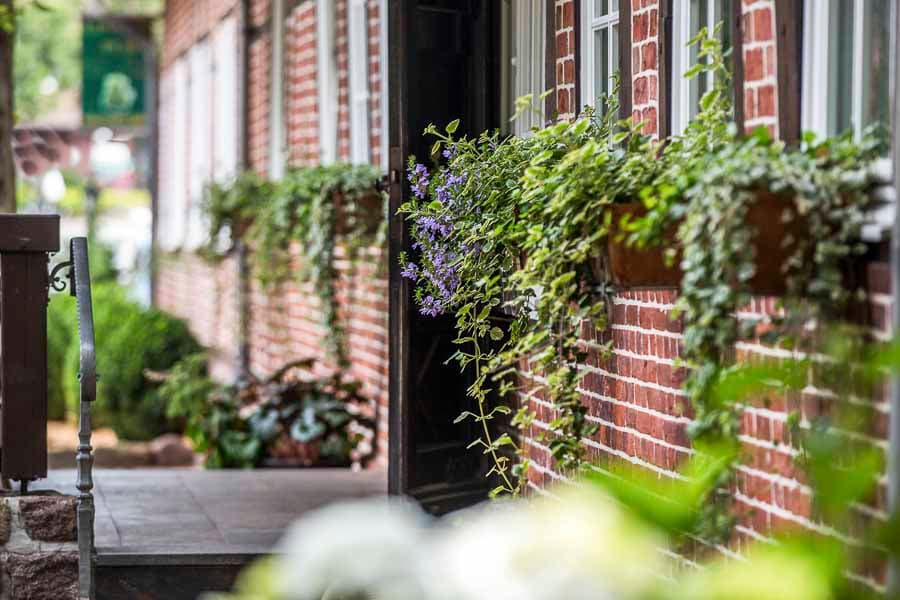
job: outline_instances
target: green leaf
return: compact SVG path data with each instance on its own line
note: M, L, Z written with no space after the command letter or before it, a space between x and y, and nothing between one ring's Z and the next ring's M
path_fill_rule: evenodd
M460 119L456 119L447 124L445 129L446 133L451 135L455 133L460 123Z
M503 330L499 327L494 326L490 331L490 336L492 340L497 341L503 339L504 335Z

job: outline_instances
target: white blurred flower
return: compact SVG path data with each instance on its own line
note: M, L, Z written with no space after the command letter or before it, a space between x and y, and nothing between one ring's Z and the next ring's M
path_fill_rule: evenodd
M422 596L416 585L419 558L428 520L418 508L408 503L375 499L368 499L336 504L310 513L289 529L281 545L282 557L276 568L277 590L281 597L293 600L352 597L371 598L378 600L420 600Z
M592 600L619 600L643 596L657 581L651 573L660 572L661 557L657 549L665 543L635 522L603 495L586 489L561 494L561 501L546 499L511 502L468 513L462 526L447 528L433 543L432 560L427 567L428 574L424 581L433 583L426 589L429 600Z

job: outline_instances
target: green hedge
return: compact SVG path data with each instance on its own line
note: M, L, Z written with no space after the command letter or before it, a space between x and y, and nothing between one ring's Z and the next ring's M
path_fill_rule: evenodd
M77 336L77 321L74 299L67 294L55 294L48 305L48 415L50 419L58 420L65 419L67 415L66 396L63 384L66 358L69 346Z
M178 429L178 425L166 418L164 405L158 394L159 384L148 381L144 376L144 369L165 371L183 358L202 349L190 333L185 323L156 309L147 309L130 300L121 287L111 283L94 285L93 298L98 371L100 377L94 415L98 426L111 426L122 439L139 440L151 439L164 432ZM49 322L53 322L48 354L51 362L50 375L50 398L55 414L67 406L69 414L77 414L79 351L74 299L57 294L51 302Z

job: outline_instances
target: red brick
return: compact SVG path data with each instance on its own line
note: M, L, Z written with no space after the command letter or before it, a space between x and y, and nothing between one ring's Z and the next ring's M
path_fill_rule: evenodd
M655 69L657 65L657 46L655 42L653 43L649 43L643 46L641 50L642 55L641 57L642 67L644 70Z
M757 9L752 13L754 22L755 41L770 41L774 40L774 32L772 24L772 11L768 8Z
M745 81L756 81L760 80L764 77L763 58L763 49L758 48L752 48L744 52L744 69Z
M645 76L641 76L634 79L633 90L633 102L638 105L642 105L647 103L649 98L648 83L648 78Z
M775 87L772 85L769 85L758 88L758 110L757 115L760 117L777 117L776 108Z
M632 39L635 44L643 41L647 39L649 32L649 22L647 13L642 13L644 14L635 15L632 20Z
M563 6L563 27L568 28L574 26L574 2L570 2Z

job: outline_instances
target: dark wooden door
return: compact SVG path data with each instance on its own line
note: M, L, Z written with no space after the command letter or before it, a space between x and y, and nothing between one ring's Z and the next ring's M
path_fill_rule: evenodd
M462 121L458 133L474 134L499 125L500 92L499 69L499 3L492 0L398 0L390 2L390 55L389 72L391 124L390 331L390 492L415 497L429 510L439 514L483 499L490 483L483 477L488 468L480 451L465 449L478 436L473 423L453 424L460 411L474 409L465 393L472 376L460 372L458 365L445 363L454 351L454 320L449 317L435 319L421 316L413 303L409 282L400 278L398 257L402 251L410 252L407 223L395 210L409 195L404 169L410 153L426 160L432 141L424 138L422 132L429 122L441 127L458 117Z

